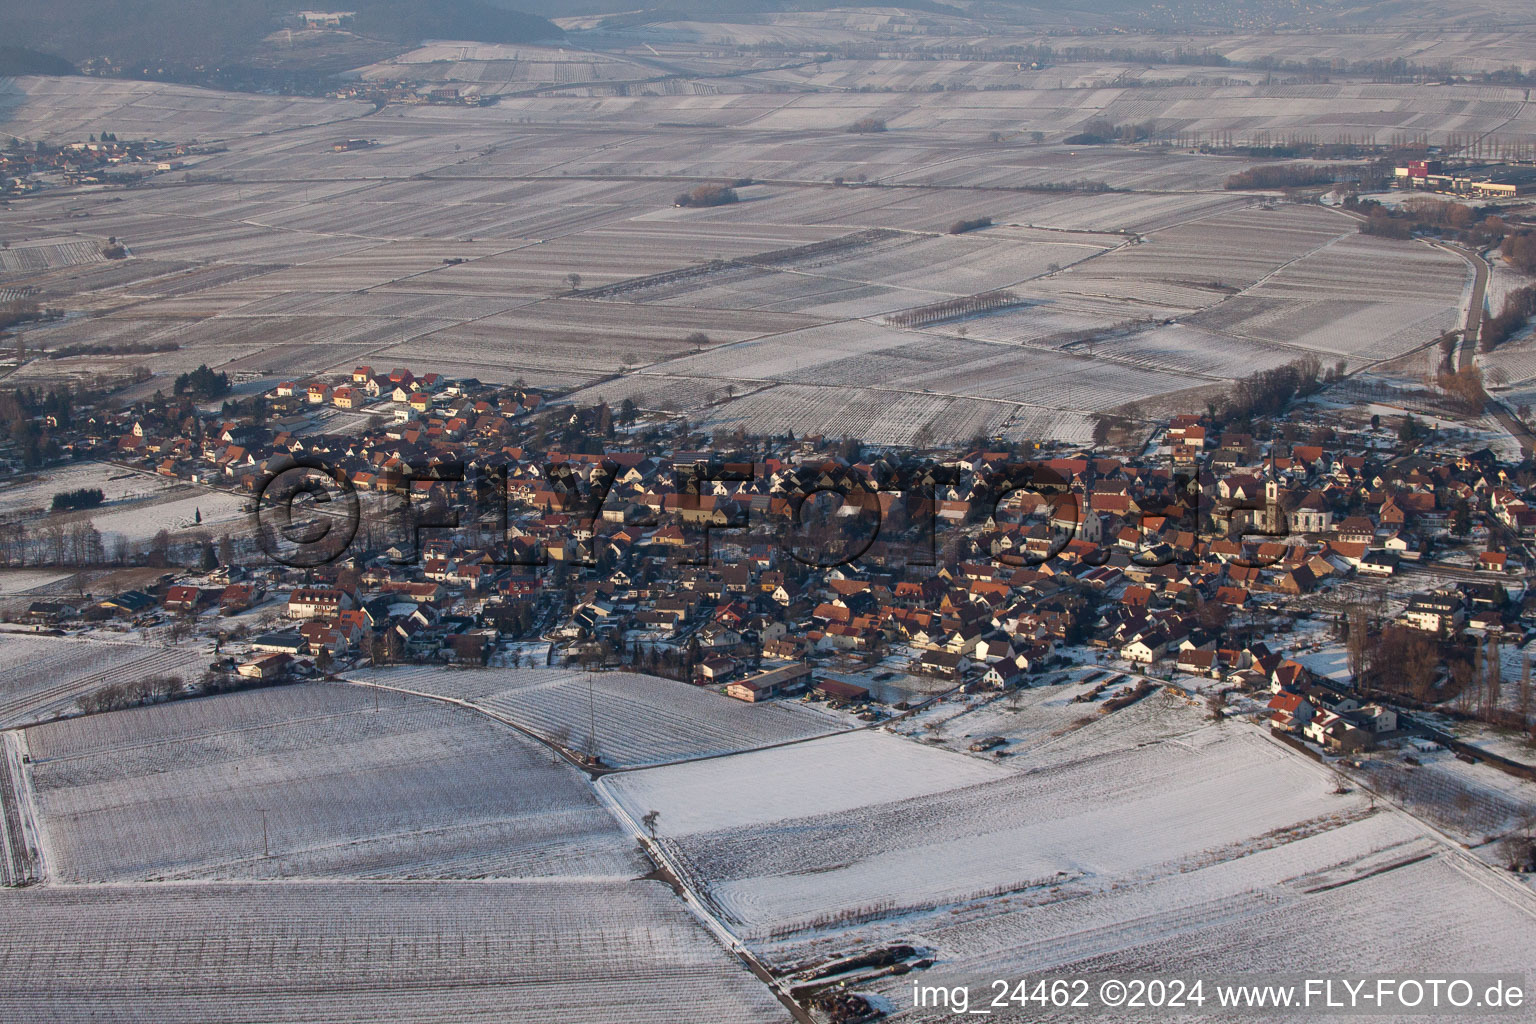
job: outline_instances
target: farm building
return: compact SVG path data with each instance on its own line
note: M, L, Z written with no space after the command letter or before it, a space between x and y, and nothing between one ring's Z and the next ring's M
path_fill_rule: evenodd
M241 677L263 680L277 678L289 671L294 659L288 653L266 653L258 656L238 666L237 672Z
M815 691L818 695L829 699L847 701L867 701L870 695L868 689L864 687L836 680L824 679L816 684Z
M730 683L726 688L727 694L740 700L754 702L773 699L798 690L804 686L811 673L810 666L802 664L793 664L767 670L749 678Z

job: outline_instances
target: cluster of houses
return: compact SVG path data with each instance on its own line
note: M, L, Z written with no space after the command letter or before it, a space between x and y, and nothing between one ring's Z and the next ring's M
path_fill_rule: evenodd
M799 667L820 661L898 668L970 688L1011 688L1062 659L1081 659L1085 653L1261 688L1274 670L1270 654L1239 640L1241 623L1272 625L1337 579L1393 575L1475 547L1463 570L1482 581L1416 596L1400 621L1444 638L1470 627L1521 629L1534 609L1509 602L1504 583L1519 569L1535 525L1530 476L1481 452L1434 461L1345 436L1331 444L1260 443L1248 434L1212 431L1200 416L1173 418L1152 455L983 450L931 454L932 483L902 490L895 458L852 455L846 445L805 437L740 463L732 439L709 441L664 417L562 406L526 389L361 365L341 381L285 381L269 393L260 414L189 421L143 409L89 416L75 427L82 454L106 454L170 476L256 494L274 466L297 455L326 460L362 491L392 491L408 506L456 514L461 527L359 542L334 563L301 572L268 565L217 590L182 584L156 596L168 615L250 607L263 591L282 603L283 625L250 641L254 673L289 664L271 659L482 659L507 636L546 635L569 654L654 668L657 650L674 652L677 673L755 701L810 685ZM855 556L822 563L791 553L803 497L830 488L844 496L820 540L849 542ZM1317 712L1298 728L1383 731L1354 709L1305 695ZM391 413L336 435L310 419L318 407Z
M1379 703L1366 703L1311 675L1293 661L1278 666L1271 676L1272 697L1268 703L1272 728L1305 738L1328 750L1348 754L1369 750L1399 733L1398 712Z
M91 136L89 141L67 143L61 146L37 146L16 141L8 147L0 148L0 192L24 193L37 191L43 188L125 181L182 169L191 158L217 150L212 148L153 141L118 141L114 138Z

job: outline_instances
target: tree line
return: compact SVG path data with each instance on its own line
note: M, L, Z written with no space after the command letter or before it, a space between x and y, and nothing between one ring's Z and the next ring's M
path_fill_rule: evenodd
M58 492L53 495L50 506L52 511L76 510L97 507L105 501L104 491L98 487L83 487L76 489Z
M1313 394L1342 375L1343 363L1336 365L1324 375L1319 357L1308 355L1281 366L1256 372L1235 382L1222 405L1211 410L1217 422L1229 425L1249 423L1255 417L1273 417L1283 412L1292 400Z
M887 323L893 326L906 327L924 326L945 320L1004 308L1020 302L1016 294L1007 290L996 290L942 301L889 315L885 318Z
M1526 286L1509 293L1499 314L1484 319L1480 336L1480 348L1485 352L1491 351L1523 329L1536 314L1536 286Z
M1327 167L1311 164L1278 163L1259 165L1229 176L1224 187L1229 190L1254 189L1270 189L1312 186L1331 183L1336 180L1335 172Z

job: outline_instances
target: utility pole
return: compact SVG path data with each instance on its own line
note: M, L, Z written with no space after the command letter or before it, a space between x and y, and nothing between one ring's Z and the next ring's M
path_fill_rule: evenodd
M587 679L589 687L589 726L588 753L589 757L595 759L596 755L595 726L595 711L594 678L593 673L589 670L587 674Z

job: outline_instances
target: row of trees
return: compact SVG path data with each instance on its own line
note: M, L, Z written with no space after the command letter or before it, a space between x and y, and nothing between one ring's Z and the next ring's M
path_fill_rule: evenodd
M1426 196L1412 197L1398 208L1390 208L1374 200L1348 196L1344 202L1344 208L1366 214L1367 219L1358 226L1361 233L1390 238L1407 239L1417 234L1426 234L1454 239L1479 248L1499 243L1506 235L1509 227L1493 207L1473 207L1463 203L1436 199Z
M1331 183L1336 180L1334 172L1326 166L1291 163L1276 163L1259 165L1229 176L1224 187L1229 190L1248 189L1269 189L1312 186Z
M1536 229L1525 228L1507 235L1501 246L1501 255L1515 268L1526 274L1536 274Z
M11 299L0 306L0 330L39 319L43 316L41 306L34 297L23 295Z
M1443 371L1437 375L1437 383L1458 408L1465 412L1476 413L1483 409L1487 400L1481 373L1474 365L1460 370ZM1404 424L1411 422L1411 417L1405 417ZM1414 440L1411 436L1402 440Z
M1224 404L1214 414L1221 423L1245 423L1256 417L1271 417L1283 412L1291 401L1317 392L1323 385L1336 379L1342 374L1342 364L1331 369L1323 377L1321 363L1316 355L1307 355L1282 366L1256 372L1235 382Z
M68 345L47 352L47 359L54 360L86 355L125 355L161 353L180 350L179 342L133 342L115 345L100 343L84 343Z
M1507 296L1501 312L1495 316L1488 317L1483 321L1480 337L1480 347L1485 352L1492 350L1523 329L1536 314L1536 286L1526 286L1512 292Z
M83 696L79 702L82 710L89 714L112 711L166 701L186 690L184 680L175 676L152 676L138 680L105 686Z
M938 302L886 316L886 322L892 326L909 327L923 326L958 317L996 310L1016 304L1020 301L1016 294L1007 290L996 290L969 296L964 296Z
M1148 140L1154 136L1156 128L1155 121L1119 124L1112 122L1105 118L1094 118L1085 123L1080 132L1067 137L1062 141L1068 145L1095 145L1113 143L1133 143Z
M254 556L257 550L255 538L243 536L238 539L225 535L215 541L196 530L173 539L168 531L160 530L147 542L133 543L119 533L104 537L88 519L69 523L49 519L33 527L18 521L0 523L0 566L15 568L31 566L63 566L80 567L142 565L153 567L180 567L207 570L234 563L238 558ZM387 531L379 530L379 538L387 536Z

